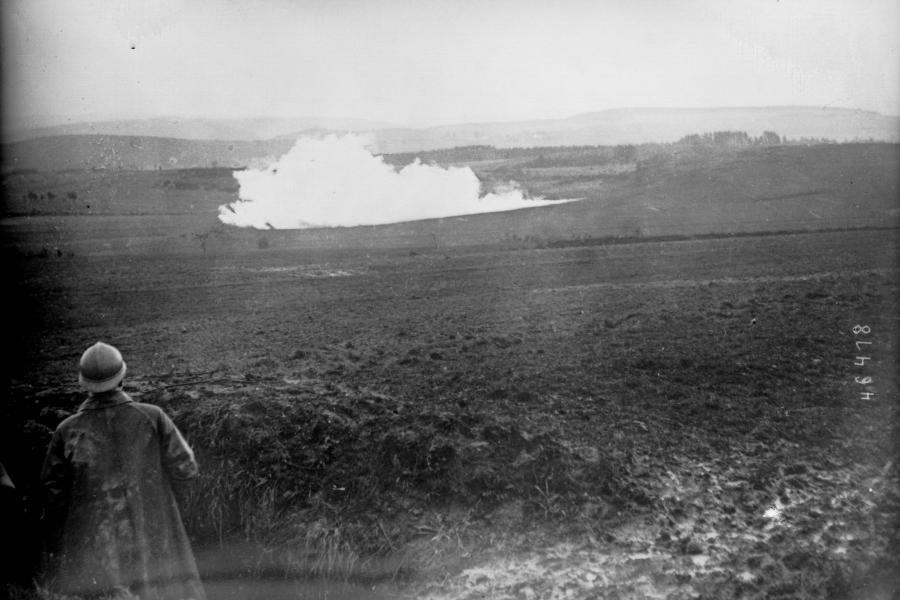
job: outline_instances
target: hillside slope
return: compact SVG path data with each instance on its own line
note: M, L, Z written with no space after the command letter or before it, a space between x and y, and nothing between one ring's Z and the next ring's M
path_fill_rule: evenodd
M802 107L773 108L669 109L627 109L596 112L555 120L464 124L420 129L397 129L361 121L252 119L226 121L204 120L172 120L118 121L66 125L22 132L18 140L2 145L2 169L62 170L75 168L120 169L141 169L243 166L269 160L284 153L298 136L319 136L355 132L364 135L375 153L415 152L474 145L487 145L499 148L669 143L688 135L716 131L745 131L755 138L770 130L792 140L877 141L900 142L900 117L856 110Z
M158 117L160 118L128 119L79 122L35 127L20 127L4 132L4 142L11 142L46 137L69 135L100 135L150 137L161 137L203 140L229 140L252 141L266 140L307 130L360 131L387 128L388 124L355 119L319 118L314 117L284 118L275 117L235 118L230 119L202 118Z
M887 116L872 112L842 109L803 107L767 107L758 108L672 109L668 108L622 109L587 113L565 119L521 122L465 124L419 130L390 130L377 132L379 149L383 152L400 152L444 148L477 144L510 147L605 145L671 142L693 133L715 131L745 131L755 137L766 131L773 131L792 139L808 138L853 141L859 140L900 141L900 117Z
M4 172L18 169L49 170L95 169L100 170L150 170L191 168L240 167L259 163L266 164L288 151L293 144L293 139L286 138L263 141L241 141L201 140L138 136L94 135L63 135L35 139L4 145L2 151Z
M900 213L898 198L900 187L900 145L878 144L761 147L720 154L712 158L684 160L676 156L645 161L635 170L609 175L591 166L535 168L521 167L529 156L471 163L481 180L499 179L513 162L523 188L560 198L560 190L581 201L546 207L368 227L270 231L263 232L224 226L217 219L219 207L238 200L238 185L229 168L191 170L19 172L3 178L3 245L27 254L55 248L80 254L99 252L160 252L167 253L270 248L432 248L454 246L501 245L511 247L593 243L611 238L645 238L658 237L897 226ZM579 149L560 150L554 158L558 163L568 155L574 164L582 158Z

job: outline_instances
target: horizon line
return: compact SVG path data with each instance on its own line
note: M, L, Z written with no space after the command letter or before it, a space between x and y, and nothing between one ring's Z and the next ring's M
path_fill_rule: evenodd
M774 104L770 105L727 105L696 107L684 106L625 106L583 111L560 117L519 118L506 120L463 120L437 124L400 124L381 119L347 116L299 115L262 115L256 114L211 116L192 114L177 115L165 114L91 116L78 117L59 115L31 115L16 120L20 123L14 125L10 123L9 115L5 115L3 121L3 137L12 132L24 132L70 126L105 124L120 122L144 122L156 120L177 122L189 120L219 122L263 120L274 121L308 120L315 121L356 121L373 126L368 130L401 129L422 130L471 125L508 124L531 122L563 121L595 114L631 111L702 111L811 109L826 111L830 110L866 113L892 118L900 118L900 110L895 114L881 112L876 110L845 106L793 104ZM22 121L57 121L49 124L23 125Z

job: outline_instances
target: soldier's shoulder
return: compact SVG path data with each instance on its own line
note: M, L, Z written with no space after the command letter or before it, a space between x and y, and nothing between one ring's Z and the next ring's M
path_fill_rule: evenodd
M162 408L154 404L142 402L135 400L128 404L129 406L146 414L156 416L164 413Z
M127 404L128 407L140 413L152 423L157 423L162 419L166 418L167 416L164 410L160 407L153 404L136 401L132 401Z
M84 414L80 412L76 412L64 418L56 427L56 431L64 431L70 428L80 420L81 420Z

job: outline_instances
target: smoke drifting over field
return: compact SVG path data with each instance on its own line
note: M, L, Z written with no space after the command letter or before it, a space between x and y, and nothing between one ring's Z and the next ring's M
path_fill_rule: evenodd
M266 169L237 171L233 174L239 184L240 201L219 207L219 219L226 224L263 229L271 227L278 229L370 225L535 207L560 202L526 198L513 184L481 196L480 182L471 168L445 168L415 162L397 170L366 150L360 137L349 135L344 137L330 136L323 139L300 138L290 151Z

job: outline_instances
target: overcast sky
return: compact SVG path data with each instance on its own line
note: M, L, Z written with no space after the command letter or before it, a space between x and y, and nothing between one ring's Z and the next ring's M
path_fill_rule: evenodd
M8 125L151 116L305 116L350 117L414 126L467 122L567 117L582 112L622 107L694 107L796 105L847 107L900 115L900 3L896 0L670 0L589 1L399 0L243 0L79 1L3 0L2 13L3 114Z

